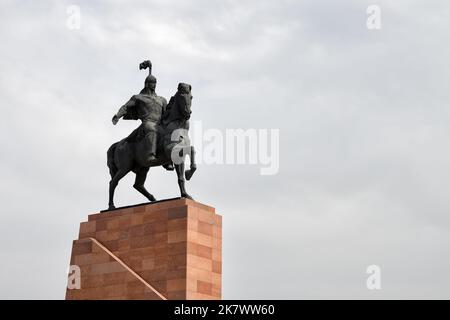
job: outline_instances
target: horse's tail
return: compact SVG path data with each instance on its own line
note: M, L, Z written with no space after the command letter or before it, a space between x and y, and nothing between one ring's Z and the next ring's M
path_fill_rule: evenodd
M110 171L111 178L112 177L114 177L118 170L116 165L114 161L114 156L116 148L116 147L119 142L115 142L117 143L112 144L108 150L107 153L107 165Z

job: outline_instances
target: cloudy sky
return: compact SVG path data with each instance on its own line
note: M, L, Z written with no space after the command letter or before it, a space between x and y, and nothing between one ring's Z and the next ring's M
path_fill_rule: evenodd
M449 91L450 75L450 3L445 0L389 0L173 1L76 1L23 1L2 0L0 6L0 144L1 148L0 219L0 298L63 299L72 240L77 238L79 223L107 205L108 172L104 155L109 145L127 135L138 123L124 120L114 127L109 120L119 107L142 88L145 73L136 67L143 59L151 59L158 82L157 93L169 99L180 81L193 84L193 120L201 120L203 129L279 129L279 172L271 176L260 175L260 165L201 165L187 188L198 201L214 206L223 217L223 297L228 299L275 298L450 298L450 210ZM146 186L159 199L179 196L175 175L157 167L150 170ZM143 202L143 197L132 189L133 177L129 176L117 187L117 206ZM381 8L381 30L368 30L366 8L373 3ZM381 269L381 290L367 290L367 266L378 265ZM70 29L68 6L77 5L81 13L80 29Z

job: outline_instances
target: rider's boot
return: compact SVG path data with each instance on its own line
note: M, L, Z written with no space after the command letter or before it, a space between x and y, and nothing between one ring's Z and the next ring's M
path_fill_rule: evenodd
M172 162L168 164L163 164L163 167L168 171L172 171L174 170L174 166Z

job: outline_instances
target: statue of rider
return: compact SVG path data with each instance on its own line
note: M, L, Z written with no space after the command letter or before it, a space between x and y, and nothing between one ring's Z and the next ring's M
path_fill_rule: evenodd
M150 163L156 159L156 154L158 143L158 127L163 113L165 113L167 102L165 98L157 95L155 91L157 80L151 73L152 65L148 59L140 64L140 69L149 69L149 74L145 80L145 86L138 95L132 96L128 102L121 107L117 113L113 116L112 121L115 126L121 117L126 120L141 120L142 124L129 135L125 140L132 142L137 142L143 140L145 153L144 158Z

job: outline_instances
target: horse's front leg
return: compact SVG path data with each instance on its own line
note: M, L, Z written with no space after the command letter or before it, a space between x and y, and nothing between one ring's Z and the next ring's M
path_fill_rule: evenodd
M186 170L185 174L186 180L190 180L197 168L195 160L195 150L193 146L192 145L189 149L190 151L189 155L190 161L190 169L188 170Z
M184 161L179 164L177 164L175 165L175 169L177 174L178 180L178 184L180 189L181 197L183 197L189 199L193 199L186 191L185 186L184 167Z
M119 169L111 180L109 186L109 203L108 210L110 210L115 209L114 202L114 196L115 190L118 184L118 182L131 170Z

